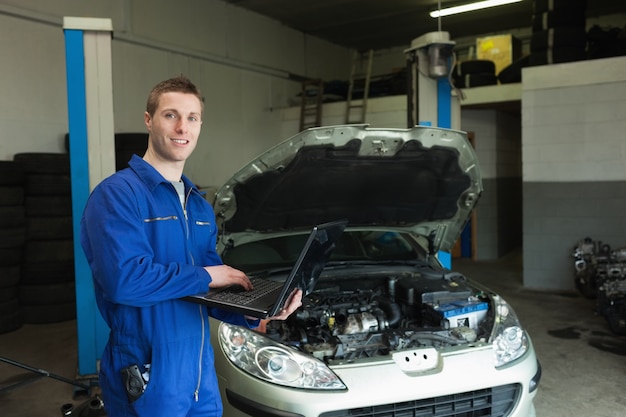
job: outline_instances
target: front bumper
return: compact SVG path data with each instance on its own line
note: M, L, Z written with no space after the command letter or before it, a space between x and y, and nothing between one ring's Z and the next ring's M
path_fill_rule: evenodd
M515 363L503 369L495 369L492 364L493 355L489 346L442 357L442 366L436 372L425 375L409 375L403 372L392 362L374 362L367 364L349 364L332 368L348 387L348 391L334 392L310 391L280 387L260 381L238 370L225 357L218 357L216 362L225 409L224 416L291 417L384 416L388 417L409 415L452 416L480 415L518 417L535 416L533 401L541 374L541 369L531 344L529 351Z

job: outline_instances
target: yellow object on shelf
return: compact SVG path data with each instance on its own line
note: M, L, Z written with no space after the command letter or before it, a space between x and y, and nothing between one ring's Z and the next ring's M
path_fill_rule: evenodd
M512 62L521 57L521 41L510 34L504 34L478 38L476 41L476 51L477 59L492 60L495 64L495 68L496 76L503 69L512 63Z

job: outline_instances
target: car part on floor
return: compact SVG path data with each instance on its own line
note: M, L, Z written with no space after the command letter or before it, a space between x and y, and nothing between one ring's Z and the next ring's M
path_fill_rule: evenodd
M575 278L576 286L582 294L589 298L596 298L596 312L606 318L612 331L619 334L626 334L626 247L611 250L611 246L587 237L577 244L572 254L575 259Z

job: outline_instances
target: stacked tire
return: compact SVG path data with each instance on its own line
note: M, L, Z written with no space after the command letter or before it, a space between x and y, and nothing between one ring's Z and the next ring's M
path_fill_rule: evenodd
M115 142L115 152L116 170L118 171L127 167L129 161L132 157L135 154L141 157L145 154L148 143L148 133L116 133L114 138Z
M22 255L25 239L25 235L24 180L23 172L19 164L12 161L0 161L0 333L4 333L19 329L23 323L22 312L18 295L21 272Z
M24 174L24 200L26 227L26 233L21 268L21 278L19 286L19 297L24 323L35 324L60 322L76 318L76 306L71 188L69 155L64 153L21 153L14 156L14 160L21 164Z
M532 34L530 44L530 58L529 65L534 66L577 61L586 59L587 38L586 33L586 0L533 0Z
M469 88L482 86L495 85L499 82L495 72L496 68L495 64L492 60L476 59L472 60L462 61L456 64L453 70L452 77L454 84L458 88Z

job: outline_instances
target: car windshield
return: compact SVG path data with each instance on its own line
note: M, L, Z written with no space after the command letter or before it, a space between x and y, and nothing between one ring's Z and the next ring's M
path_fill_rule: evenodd
M347 231L343 233L332 254L330 261L376 261L413 260L419 258L418 247L409 235L396 232L376 230L378 231ZM296 261L306 241L308 234L299 234L295 235L282 236L243 244L230 248L222 254L224 263L247 272L279 267L291 267Z

